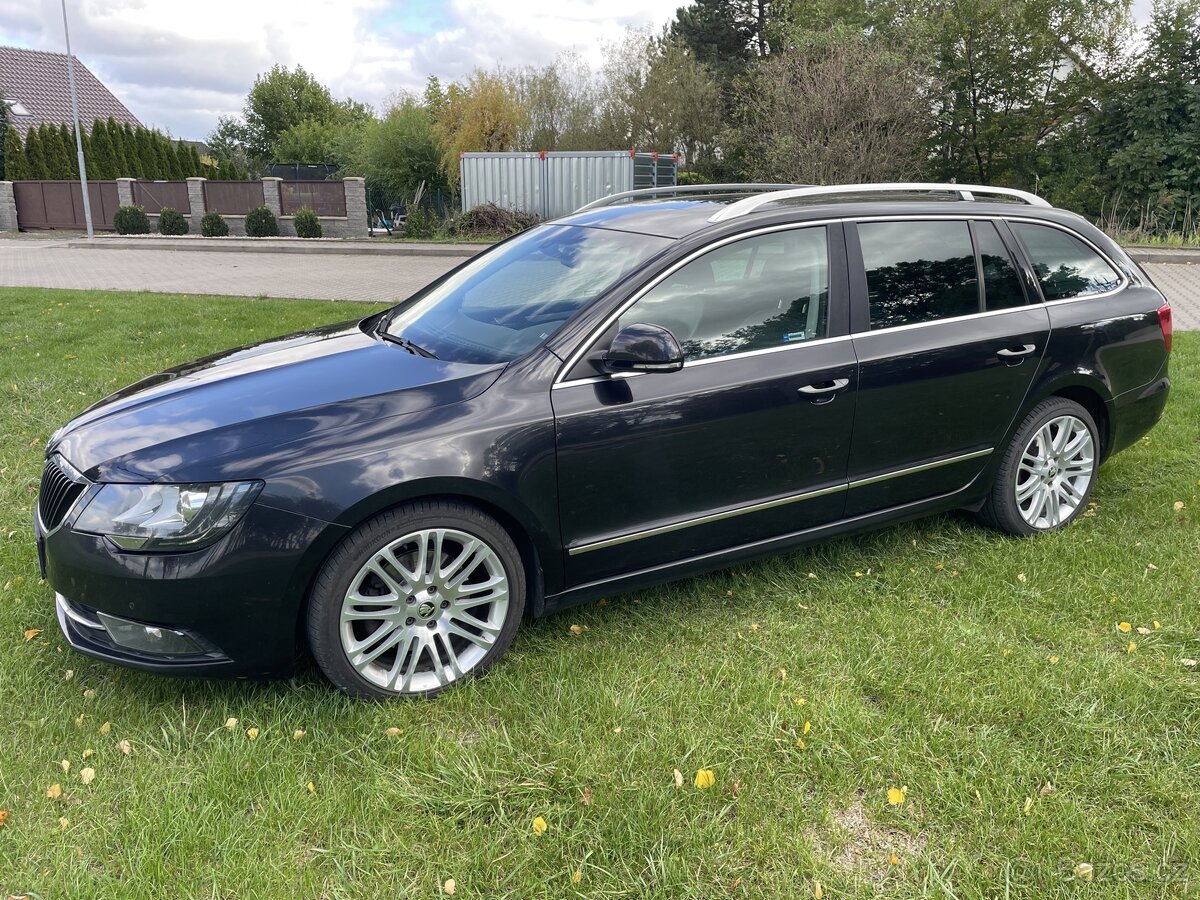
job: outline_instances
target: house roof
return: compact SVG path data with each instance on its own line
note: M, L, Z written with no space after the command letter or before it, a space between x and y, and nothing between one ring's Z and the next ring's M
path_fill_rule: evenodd
M0 46L0 93L10 105L9 120L24 139L30 127L42 124L58 124L72 121L66 54ZM136 127L142 123L75 57L75 75L80 119L86 129L97 118L106 119L110 116L119 123L127 123Z

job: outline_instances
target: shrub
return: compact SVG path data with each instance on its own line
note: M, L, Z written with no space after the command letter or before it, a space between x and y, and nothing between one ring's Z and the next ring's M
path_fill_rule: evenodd
M512 235L531 227L540 221L536 215L520 210L510 210L499 207L492 203L487 203L475 207L457 217L450 225L449 230L452 235L465 237Z
M163 207L159 213L158 228L159 233L170 236L186 235L189 231L189 222L181 213L170 207Z
M410 208L405 221L404 236L408 238L426 239L434 237L438 228L438 219L433 213L414 206Z
M114 228L119 235L141 234L150 234L150 224L149 219L141 206L120 206L114 215Z
M215 212L209 212L201 219L201 234L205 237L224 237L229 235L229 228L227 224L220 214Z
M295 214L293 222L297 236L301 238L322 238L322 226L315 212L307 206L298 210Z
M276 217L268 207L260 206L249 211L245 220L245 230L247 235L251 237L275 237L279 235L278 223Z

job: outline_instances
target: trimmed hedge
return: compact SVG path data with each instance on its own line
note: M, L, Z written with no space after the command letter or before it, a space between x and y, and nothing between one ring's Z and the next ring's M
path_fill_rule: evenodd
M201 219L201 234L205 237L224 237L229 235L229 226L219 213L213 211L208 213Z
M189 233L190 228L188 220L178 211L169 207L163 207L159 212L158 227L159 234L173 236L185 235Z
M248 236L257 238L268 237L277 237L279 233L278 222L272 211L267 206L260 206L249 211L245 220L245 231Z
M295 213L293 222L297 237L302 238L321 238L323 233L322 227L318 217L312 209L306 206L301 208Z
M150 233L150 224L149 219L141 206L120 206L114 214L114 228L119 235L137 235Z

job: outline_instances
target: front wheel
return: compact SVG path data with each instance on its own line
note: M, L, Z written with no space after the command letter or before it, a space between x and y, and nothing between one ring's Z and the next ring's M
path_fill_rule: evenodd
M432 697L461 679L483 674L510 646L522 614L525 600L525 576L520 554L508 533L492 519L472 507L456 503L417 502L381 513L352 532L326 562L313 585L308 614L308 634L313 656L328 679L347 694L361 698Z
M1095 479L1099 442L1096 424L1085 408L1070 400L1055 396L1035 406L1018 429L1000 464L991 492L979 515L988 525L1014 535L1027 535L1059 529L1072 521L1086 505Z

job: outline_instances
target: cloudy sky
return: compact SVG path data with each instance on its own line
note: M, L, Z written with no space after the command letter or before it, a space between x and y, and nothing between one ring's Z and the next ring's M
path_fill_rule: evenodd
M278 63L304 66L339 97L349 96L376 105L396 90L420 90L428 73L447 81L460 78L474 68L548 63L563 49L573 48L596 66L603 42L619 39L625 28L651 26L656 32L686 0L204 0L68 0L73 50L143 123L164 129L177 137L202 140L212 129L219 115L237 113L255 75ZM61 52L63 40L60 0L0 0L0 43ZM1145 17L1152 0L1134 0L1139 19Z
M335 93L377 105L396 90L420 90L428 73L446 80L458 79L476 67L549 63L560 50L573 48L596 65L602 42L619 38L627 26L660 28L686 0L313 0L67 0L73 52L145 123L187 139L203 139L222 114L237 113L255 76L277 62L289 66L302 65ZM64 50L60 0L0 0L0 44L56 51Z

